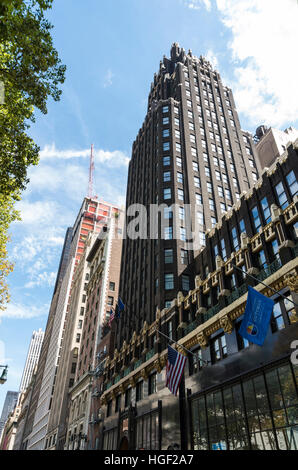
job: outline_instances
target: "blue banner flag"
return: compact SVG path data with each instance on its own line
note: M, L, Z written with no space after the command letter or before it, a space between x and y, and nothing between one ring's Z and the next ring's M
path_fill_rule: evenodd
M248 294L246 306L243 319L239 330L239 334L248 341L262 346L265 340L267 333L274 305L274 301L258 292L250 286L248 286Z
M119 311L124 311L125 306L123 302L119 296L118 301L118 305Z

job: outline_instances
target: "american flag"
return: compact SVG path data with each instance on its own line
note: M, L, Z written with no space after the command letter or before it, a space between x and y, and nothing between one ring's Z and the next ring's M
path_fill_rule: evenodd
M166 369L166 385L173 394L176 395L180 384L184 369L186 361L186 357L176 351L172 347L168 346L168 357Z
M110 312L110 316L108 324L109 327L111 327L111 325L115 317L115 313L114 309L111 309Z

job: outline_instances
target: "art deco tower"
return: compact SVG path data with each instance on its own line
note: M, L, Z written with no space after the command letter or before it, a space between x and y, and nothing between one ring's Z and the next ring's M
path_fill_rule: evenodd
M179 291L188 292L191 287L187 267L197 252L187 246L186 209L184 205L191 205L191 229L195 231L202 247L205 243L205 234L220 221L221 217L237 203L241 193L248 190L258 178L260 169L251 135L241 129L231 89L223 85L219 73L202 57L194 57L190 50L188 54L176 43L172 45L170 58L164 57L160 64L159 72L155 74L149 95L147 115L134 143L129 167L126 209L133 204L142 204L149 209L150 204L178 205L174 215L170 209L165 208L160 216L168 220L169 226L161 230L160 219L158 239L150 239L148 230L148 238L134 240L127 238L124 242L121 269L120 295L126 306L126 310L118 324L117 347L121 347L123 340L128 341L134 331L139 332L145 321L150 325L155 318L156 310L168 307Z

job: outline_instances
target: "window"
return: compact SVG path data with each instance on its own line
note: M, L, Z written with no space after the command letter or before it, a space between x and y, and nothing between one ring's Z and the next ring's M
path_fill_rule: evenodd
M176 157L176 163L178 167L182 167L182 159L180 157Z
M203 203L202 199L202 195L197 193L195 194L196 200L196 205L202 205Z
M176 142L176 151L180 153L181 151L181 145L180 144Z
M163 181L166 182L171 181L171 175L170 171L166 171L168 172L164 172L163 175Z
M165 125L169 124L169 117L164 117L162 121L163 125Z
M279 203L282 209L285 209L288 205L288 200L285 192L284 187L282 182L281 182L275 186L275 190L279 201Z
M164 191L164 200L171 199L171 188L165 188Z
M182 241L186 241L186 229L184 227L180 227L180 240Z
M239 221L239 225L240 233L244 233L246 231L244 219L242 219Z
M260 230L261 226L261 221L259 216L259 212L257 206L255 206L251 211L255 228L257 232Z
M204 216L203 212L197 212L198 223L201 225L204 225Z
M236 227L235 226L232 230L231 234L232 236L232 244L235 251L238 251L240 247L239 245L239 241Z
M219 181L221 181L221 175L219 171L215 170L216 179Z
M210 177L210 171L209 167L205 167L205 175L208 177Z
M197 152L196 148L191 147L191 153L193 157L197 157Z
M115 282L110 282L109 285L109 290L111 291L115 291Z
M227 352L226 339L224 334L221 335L217 337L212 340L211 340L210 344L211 360L213 364L220 360L225 359L223 358L227 357Z
M170 156L167 156L163 157L163 166L169 166L170 164L170 160L171 162Z
M206 236L205 232L199 231L199 242L200 246L206 246Z
M199 348L195 350L194 349L193 354L189 355L189 374L190 376L196 373L201 369L203 364L202 357L202 352L201 348Z
M178 128L180 126L180 122L178 118L174 118L174 123Z
M195 172L199 172L198 163L193 161L192 163L193 169Z
M196 176L194 178L194 184L196 188L200 188L201 186L200 182L200 178Z
M115 400L115 413L116 413L120 410L121 402L121 394L117 395L117 396Z
M170 149L170 142L164 142L163 145L163 151L171 150Z
M189 259L188 250L181 249L181 264L186 265L188 265L189 261Z
M176 139L180 139L180 131L176 130L175 131L175 135Z
M108 404L107 402L107 417L111 416L112 410L112 400L109 400Z
M80 341L81 336L82 335L78 334L76 336L76 342L79 343Z
M169 321L167 324L168 333L168 337L171 339L173 339L173 325L172 321Z
M187 291L187 293L190 289L190 283L189 276L187 275L182 275L182 289L183 291Z
M189 122L189 129L192 131L194 131L194 124L191 122Z
M264 250L262 250L258 252L258 264L260 269L263 269L267 267L266 257L265 254Z
M185 211L184 207L179 207L179 216L180 220L184 220L185 216Z
M165 274L164 278L165 284L165 290L170 290L174 289L174 274L170 273L166 274Z
M297 194L298 190L298 184L293 169L286 177L288 185L290 192L293 197Z
M207 191L210 193L212 193L213 189L212 191L212 183L208 182L207 183Z
M107 304L109 305L113 305L114 301L114 297L112 296L108 296L108 300Z
M179 115L179 108L176 106L174 106L174 113L178 115Z
M164 230L164 238L165 240L169 240L173 239L173 227L165 227Z
M131 388L127 388L125 392L125 408L129 407L131 403L132 390Z
M184 191L182 189L178 189L178 199L180 200L184 200Z
M215 210L214 200L213 199L209 199L209 204L210 210L215 211Z
M224 195L223 188L220 186L218 186L218 191L219 197L224 197Z
M173 213L170 206L166 206L168 207L164 207L164 219L172 219L173 215Z
M216 217L212 216L211 217L211 224L213 228L217 223L217 221Z
M136 384L136 402L137 402L143 399L143 381L141 381Z
M220 240L221 245L221 249L223 260L225 261L227 260L227 256L225 244L225 240L223 239Z
M158 374L154 373L149 376L148 385L148 395L149 395L153 394L157 392L157 375Z
M169 107L167 106L163 106L162 111L164 113L168 113L169 111Z
M165 248L164 253L165 264L169 264L173 263L173 249L166 249Z
M177 182L179 183L183 183L183 174L181 172L177 172Z
M267 199L268 198L264 197L261 202L262 209L265 221L265 224L268 224L271 220L271 215L270 210Z
M196 141L195 136L191 134L190 137L190 142L194 144L196 143Z
M271 327L273 333L279 330L283 329L293 323L297 323L298 317L294 304L291 302L292 298L291 294L286 294L287 299L280 298L280 297L276 300L274 305L271 323Z
M162 134L163 137L169 137L169 129L163 129Z

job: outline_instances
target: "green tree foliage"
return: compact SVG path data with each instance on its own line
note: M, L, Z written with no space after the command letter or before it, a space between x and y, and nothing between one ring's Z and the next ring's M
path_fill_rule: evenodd
M2 283L11 266L7 260L6 244L8 240L7 231L10 223L18 217L13 208L14 201L18 200L28 181L27 172L29 166L38 164L39 148L31 137L27 134L30 122L34 122L34 109L36 108L46 115L47 111L47 101L50 96L56 101L60 100L61 91L58 87L64 82L66 66L62 65L57 52L53 45L51 33L52 26L46 18L44 13L52 6L53 0L0 0L0 76L1 88L4 92L4 100L0 101L0 206L1 210L0 225L1 240L0 245L0 277ZM0 292L0 306L4 297ZM1 265L7 267L2 270Z

